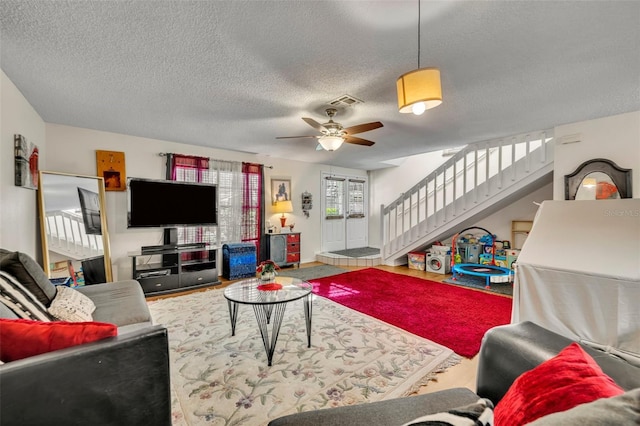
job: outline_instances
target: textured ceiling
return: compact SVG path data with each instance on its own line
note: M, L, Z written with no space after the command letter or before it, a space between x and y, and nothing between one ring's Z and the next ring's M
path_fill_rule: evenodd
M640 109L640 1L455 1L422 3L420 65L441 68L444 103L420 116L397 113L395 81L399 75L417 68L417 1L0 1L0 66L46 122L325 164L371 170L388 166L387 160ZM275 140L276 136L317 135L300 117L310 117L324 123L326 103L346 93L365 102L340 111L335 119L346 127L370 121L382 121L385 127L358 135L377 142L372 148L345 144L336 152L316 151L314 139Z

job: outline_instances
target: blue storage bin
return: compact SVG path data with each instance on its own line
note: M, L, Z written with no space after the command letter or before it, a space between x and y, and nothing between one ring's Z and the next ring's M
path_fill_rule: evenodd
M254 244L250 243L232 243L232 244L223 244L223 277L231 280L243 278L255 277L257 264L256 248Z

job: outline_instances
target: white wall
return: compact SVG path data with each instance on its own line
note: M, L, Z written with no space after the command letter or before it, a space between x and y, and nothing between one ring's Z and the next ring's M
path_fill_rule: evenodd
M38 114L4 72L0 70L0 247L5 249L24 252L37 259L41 258L37 220L37 191L15 186L14 181L15 166L14 157L14 134L20 134L28 140L38 146L40 168L45 162L46 154L45 123Z
M274 167L265 169L265 196L270 200L270 177L290 177L294 212L288 215L288 223L295 222L295 231L301 232L301 262L315 261L315 255L321 248L320 184L322 171L366 177L365 171L332 167L269 157L201 147L166 141L53 124L46 124L46 135L49 152L46 169L50 171L96 176L96 150L120 151L125 152L126 176L161 179L165 176L165 157L158 156L161 151L203 156L223 160L252 162ZM114 279L126 279L131 277L131 265L127 252L138 250L143 245L162 244L162 230L128 229L126 223L127 203L126 192L109 191L106 195L106 209L114 274ZM306 191L310 192L315 200L308 219L303 215L301 207L301 194ZM272 214L267 210L265 220L279 225L278 214Z
M615 162L619 167L633 169L632 180L633 198L640 198L640 111L632 112L593 120L557 126L554 131L556 141L554 165L554 200L565 200L564 187L564 175L574 172L577 167L585 161L596 158L604 158ZM563 138L577 134L580 141L576 143L562 144Z

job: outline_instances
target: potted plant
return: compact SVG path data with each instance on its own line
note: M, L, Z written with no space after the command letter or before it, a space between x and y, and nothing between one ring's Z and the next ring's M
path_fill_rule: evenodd
M270 281L274 279L277 274L277 270L280 269L276 263L271 260L267 260L260 263L255 271L260 274L260 278L265 281Z

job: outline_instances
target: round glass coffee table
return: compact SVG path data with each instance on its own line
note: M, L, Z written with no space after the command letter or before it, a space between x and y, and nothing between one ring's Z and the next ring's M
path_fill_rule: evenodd
M308 348L311 344L312 298L312 284L296 278L276 276L273 280L266 282L258 278L247 279L230 285L224 289L224 296L227 300L230 314L232 336L234 336L239 304L252 305L256 317L267 356L269 366L271 366L275 347L285 311L287 303L302 299L304 308ZM271 337L269 336L268 325L272 325Z

